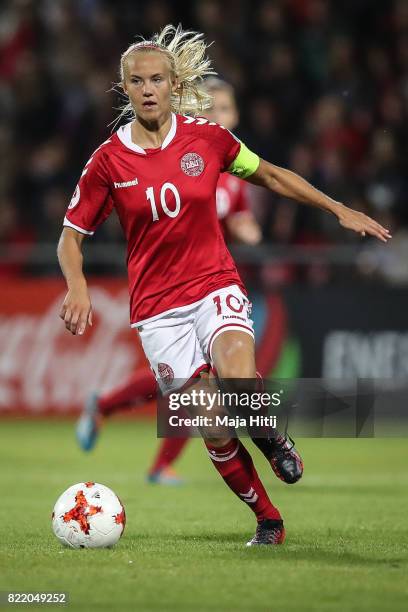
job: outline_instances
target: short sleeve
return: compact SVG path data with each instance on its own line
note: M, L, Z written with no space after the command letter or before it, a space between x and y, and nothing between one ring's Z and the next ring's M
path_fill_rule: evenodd
M90 235L94 234L97 227L108 217L112 210L113 206L113 201L110 195L110 188L107 173L102 155L98 149L87 163L83 171L67 210L63 225L74 229L81 233Z
M216 124L208 124L213 126L213 131L211 132L213 137L212 144L219 155L220 161L221 172L226 171L230 166L239 153L240 149L240 142L230 131L223 127Z

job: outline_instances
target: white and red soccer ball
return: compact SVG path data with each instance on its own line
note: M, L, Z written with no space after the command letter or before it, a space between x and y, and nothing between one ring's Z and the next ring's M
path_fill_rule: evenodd
M54 533L61 543L72 548L93 548L110 547L117 543L124 531L126 520L125 510L121 502L114 492L106 486L93 482L77 483L69 488L57 499L52 515L52 526Z

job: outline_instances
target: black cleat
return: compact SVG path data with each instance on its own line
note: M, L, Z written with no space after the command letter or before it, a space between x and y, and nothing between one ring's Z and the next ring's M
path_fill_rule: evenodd
M299 454L295 448L293 439L287 434L284 436L279 434L271 440L272 446L272 455L270 459L270 463L275 475L287 484L294 484L302 477L303 471L303 462Z
M255 535L246 545L248 546L261 545L278 545L283 543L285 538L285 530L282 520L268 519L264 519L258 523Z

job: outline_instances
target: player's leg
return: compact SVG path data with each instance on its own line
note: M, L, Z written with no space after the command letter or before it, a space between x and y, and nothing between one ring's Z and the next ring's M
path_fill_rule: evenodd
M221 429L215 425L209 425L200 428L209 456L214 466L232 492L254 512L258 524L256 536L249 544L278 544L283 542L285 533L282 519L278 509L273 505L257 473L251 457L242 442L231 434L226 428ZM207 376L192 384L187 391L191 392L217 394L218 384L213 378ZM213 405L211 411L212 422L214 424L216 415L225 415L224 407ZM189 407L192 416L201 415L206 412L206 405L202 404L198 407Z
M234 438L221 447L214 447L214 440L206 441L206 445L214 465L218 471L233 491L255 512L257 519L257 527L255 535L247 545L268 544L279 544L284 541L285 533L282 518L279 511L272 503L259 477L251 457L241 440ZM227 390L231 392L248 391L248 382L253 379L253 389L257 383L256 375L253 338L249 333L232 330L223 332L214 341L212 354L213 362L217 372L218 378L229 383Z
M110 392L104 394L99 397L98 405L100 414L104 416L108 416L119 410L126 409L138 404L143 404L155 398L157 391L157 384L154 375L149 367L145 367L135 371L125 383L115 388Z
M178 390L181 386L185 390L212 390L208 376L204 376L203 372L209 369L208 361L201 348L196 331L196 318L195 307L191 307L191 311L187 309L178 316L176 313L143 326L139 333L145 353L156 375L158 383L163 393L169 393ZM278 511L271 503L253 465L252 461L243 445L238 440L224 439L215 439L203 432L212 462L230 488L255 514L259 520L259 526L264 522L265 527L262 532L265 538L267 533L271 543L281 541L284 536L283 525ZM201 378L197 378L201 371Z
M278 544L283 542L285 535L282 518L279 511L272 503L259 477L251 457L241 440L233 438L219 446L220 439L215 447L214 440L205 440L209 456L214 466L228 486L242 502L246 504L255 514L258 525L257 533L252 544L262 543L269 544Z
M238 287L231 287L212 294L201 306L196 317L197 332L203 349L215 367L219 381L222 376L231 380L229 391L236 391L237 386L242 385L242 390L248 390L247 385L252 383L254 390L257 384L255 362L255 354L252 322L248 315L249 302ZM215 439L207 434L205 442L214 465L224 480L237 496L253 510L257 518L258 524L256 535L248 544L278 544L284 540L284 529L282 519L278 509L272 504L258 475L250 455L242 442L235 437L227 439L221 437ZM215 345L216 354L222 352L222 358L215 358L211 351ZM228 342L224 342L223 338L227 338Z
M156 380L150 368L146 367L136 370L125 383L104 394L100 395L93 393L88 397L77 425L77 440L83 450L91 450L95 445L99 435L103 417L107 417L116 412L144 404L155 396L157 391L157 385ZM162 441L157 452L152 465L148 472L147 480L153 483L174 485L183 483L177 475L171 467L186 445L188 438L170 438Z
M127 409L139 404L143 404L151 399L155 396L157 388L157 384L154 376L150 368L147 367L142 369L135 371L129 379L123 384L113 389L111 392L101 395L94 392L89 395L86 401L82 412L76 426L76 435L78 443L83 450L88 451L92 450L96 443L98 438L103 418L108 416L119 410Z
M210 348L212 361L216 369L218 377L222 382L224 388L230 392L242 390L254 390L257 386L255 364L255 347L253 338L247 333L235 330L223 332L214 339ZM303 473L303 461L294 446L294 442L287 436L283 436L271 428L264 427L263 437L259 437L258 427L255 431L248 429L251 439L264 455L270 464L274 472L280 479L288 484L292 484L298 481ZM249 380L254 379L252 387Z
M172 467L174 463L184 449L189 440L188 436L178 438L165 438L160 443L152 464L148 472L147 481L154 484L179 485L183 483L182 479L177 474Z
M240 386L242 391L248 391L246 387L257 388L257 383L251 381L256 378L255 355L255 346L251 319L249 315L250 309L250 304L247 298L237 286L233 286L221 290L210 296L202 305L197 316L197 327L203 351L207 351L211 363L215 366L219 380L230 391L238 391L235 387ZM249 431L250 436L269 462L275 474L281 479L288 484L296 482L303 474L303 463L292 442L286 436L282 436L271 427L267 430L263 432L263 437L259 437L259 431Z
M150 363L155 376L155 385L164 393L181 385L186 385L190 379L195 381L199 376L201 371L210 369L200 350L192 323L193 319L186 311L177 316L174 312L172 315L145 325L138 330L146 356ZM177 432L161 441L147 478L149 482L164 484L178 484L182 482L176 475L171 467L186 445L189 439L185 434L185 427L181 432Z
M149 367L138 370L122 385L109 393L99 396L98 401L98 413L103 416L107 416L121 410L144 404L156 396L157 390L157 383L152 371ZM188 442L188 438L165 438L160 444L147 475L148 482L159 484L177 485L182 484L182 480L174 471L171 467L179 456Z

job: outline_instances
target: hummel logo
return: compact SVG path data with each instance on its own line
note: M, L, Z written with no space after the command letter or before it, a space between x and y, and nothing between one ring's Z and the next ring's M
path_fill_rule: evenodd
M138 185L138 180L136 177L135 179L125 182L114 182L114 188L124 188Z

